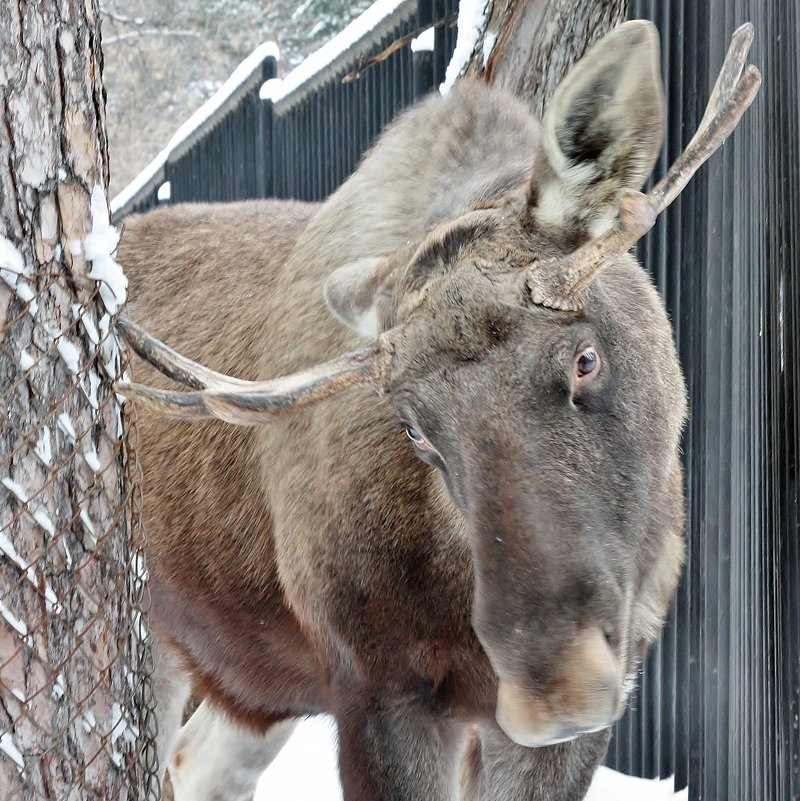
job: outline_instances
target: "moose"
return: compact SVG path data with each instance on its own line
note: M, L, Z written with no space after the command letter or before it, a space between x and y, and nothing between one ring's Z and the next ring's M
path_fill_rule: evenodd
M564 79L540 124L520 101L497 89L463 79L446 97L428 97L389 126L349 180L322 205L272 201L168 207L126 220L119 256L131 281L131 304L119 332L151 367L118 388L137 412L156 662L161 764L168 754L177 799L251 798L256 779L302 716L331 713L337 721L341 780L345 801L579 801L607 747L610 725L622 714L643 657L659 632L682 568L684 503L679 443L687 411L685 387L665 309L650 279L628 251L730 133L758 90L761 75L745 62L753 27L737 30L698 132L664 178L647 195L640 192L661 147L664 115L657 32L649 22L631 20L603 37ZM178 731L190 684L205 700L183 729Z

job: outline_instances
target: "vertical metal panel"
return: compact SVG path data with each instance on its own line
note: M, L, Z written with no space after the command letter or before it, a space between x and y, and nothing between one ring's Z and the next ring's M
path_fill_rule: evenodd
M657 281L671 311L689 388L692 411L684 446L687 475L689 552L684 580L664 639L651 655L635 707L620 724L608 759L620 768L652 775L677 771L679 784L689 783L691 799L727 801L796 801L800 796L798 724L800 681L800 561L798 557L798 358L798 207L800 203L800 118L798 106L798 4L796 0L714 0L703 2L632 2L630 16L652 18L661 29L669 115L664 152L671 160L693 132L734 28L748 18L755 22L756 41L751 58L766 74L763 92L721 152L715 155L640 248L640 254Z

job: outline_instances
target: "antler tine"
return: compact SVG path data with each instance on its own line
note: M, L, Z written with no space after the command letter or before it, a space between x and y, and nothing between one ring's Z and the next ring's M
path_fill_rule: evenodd
M659 214L671 204L699 168L733 131L741 117L753 101L761 85L761 73L752 64L742 71L753 36L753 24L747 23L736 30L698 130L665 175L647 195L632 191L625 192L620 200L618 221L608 232L582 246L568 256L535 265L527 272L527 283L534 303L554 309L572 311L581 309L585 304L585 289L605 265L628 250L653 227Z
M128 319L121 317L116 322L117 330L138 355L170 379L189 387L202 390L211 385L249 386L252 382L241 380L212 370L179 354Z
M191 392L162 390L135 383L119 382L116 388L121 394L160 414L184 420L194 420L215 418L240 425L255 425L269 422L289 411L307 406L329 397L354 384L372 382L384 391L388 381L388 364L392 347L384 337L378 345L360 350L287 376L261 382L245 381L216 372L188 359L165 345L128 320L120 320L118 326L124 338L138 354L170 378L196 390Z
M700 166L716 151L735 128L743 114L751 104L761 86L761 74L755 66L750 65L742 72L745 59L753 38L753 25L747 22L735 31L724 63L697 131L665 176L648 194L655 202L656 216L667 207L682 190Z
M754 26L748 21L735 30L731 38L731 42L720 72L716 81L697 131L687 147L691 147L699 135L709 124L711 120L719 111L726 99L731 97L741 77L745 62L754 37Z
M137 383L117 382L114 389L127 399L132 400L143 407L162 415L185 420L211 419L213 415L204 405L199 391L185 392L168 391L150 387Z

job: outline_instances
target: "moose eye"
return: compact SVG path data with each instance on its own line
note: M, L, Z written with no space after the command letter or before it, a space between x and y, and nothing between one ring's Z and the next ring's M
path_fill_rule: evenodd
M405 433L412 441L416 446L423 449L429 447L427 440L417 430L410 426L405 426Z
M586 380L588 377L597 372L600 365L600 358L595 348L591 347L585 347L578 352L575 359L575 373L576 377L579 381Z

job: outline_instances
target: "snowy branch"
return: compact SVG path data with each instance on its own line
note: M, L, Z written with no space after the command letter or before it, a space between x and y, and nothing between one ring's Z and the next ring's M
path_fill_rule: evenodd
M199 37L199 33L192 31L174 31L167 29L148 29L146 30L137 30L104 39L102 44L105 46L136 38L150 36L183 37Z
M140 17L129 17L102 6L100 6L100 14L109 19L122 24L127 24L139 26L145 24L145 20Z

